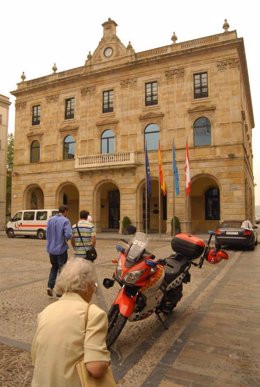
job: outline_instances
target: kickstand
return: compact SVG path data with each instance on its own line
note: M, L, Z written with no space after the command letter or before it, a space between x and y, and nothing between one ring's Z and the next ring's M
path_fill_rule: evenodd
M167 330L169 326L167 322L167 318L164 320L162 319L159 313L160 312L156 312L157 317L163 326L165 330Z

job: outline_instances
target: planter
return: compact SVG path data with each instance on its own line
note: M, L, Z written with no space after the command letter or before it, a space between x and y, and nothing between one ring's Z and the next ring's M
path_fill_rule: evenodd
M127 228L130 224L131 226L131 221L129 217L125 216L122 221L122 233L123 235L127 235L128 233Z

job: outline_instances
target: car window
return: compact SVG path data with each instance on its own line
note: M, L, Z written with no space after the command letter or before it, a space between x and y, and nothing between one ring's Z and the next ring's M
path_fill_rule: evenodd
M24 215L23 219L29 221L30 221L34 220L34 216L35 212L33 211L27 211L23 213L25 214Z
M221 227L234 228L240 228L242 223L241 221L224 221L221 226Z
M36 218L36 220L47 220L47 211L37 211Z

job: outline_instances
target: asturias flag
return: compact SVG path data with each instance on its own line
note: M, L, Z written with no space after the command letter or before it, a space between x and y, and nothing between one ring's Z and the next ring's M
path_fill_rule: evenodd
M161 156L160 141L158 144L158 156L159 170L160 186L164 196L166 196L166 188L164 176L162 166L162 160Z
M188 142L186 140L186 144L185 161L185 190L187 197L190 193L191 185L190 166L189 159Z
M147 145L145 145L145 165L146 175L146 179L147 193L149 198L151 198L151 180L150 169L148 155L147 149Z
M179 177L177 165L176 160L174 144L172 144L172 153L173 167L173 171L174 181L175 191L176 195L179 195L180 192L179 187Z

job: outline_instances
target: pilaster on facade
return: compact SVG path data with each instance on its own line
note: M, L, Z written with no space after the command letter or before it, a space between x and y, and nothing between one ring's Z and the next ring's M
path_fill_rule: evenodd
M9 98L5 96L0 94L0 230L4 229L6 222L6 188L7 180L6 182L7 174L6 166L7 154L8 121L9 117L9 107L11 103L9 102Z

